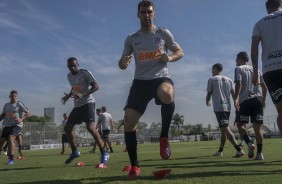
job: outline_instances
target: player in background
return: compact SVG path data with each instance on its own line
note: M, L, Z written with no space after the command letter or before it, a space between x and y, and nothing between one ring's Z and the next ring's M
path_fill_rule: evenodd
M245 124L249 122L249 117L251 118L251 122L253 126L256 135L257 149L257 154L254 160L262 160L264 159L262 151L263 143L263 135L261 130L261 126L263 123L263 109L265 106L265 100L267 92L267 89L262 77L261 74L258 82L260 86L256 85L253 85L252 81L253 77L253 67L248 64L249 58L247 52L241 52L237 54L236 61L235 78L234 83L235 81L235 97L234 104L236 109L239 113L239 117L238 119L237 126L241 136L243 136L245 141L248 146L248 157L253 159L254 155L255 146L253 140L249 137L246 129L245 128ZM261 87L261 91L260 91L259 87Z
M66 95L61 98L64 105L70 97L74 99L74 107L71 112L68 119L66 124L65 129L69 143L71 147L72 152L69 157L65 162L65 164L69 164L76 158L80 156L80 152L78 150L74 141L74 135L73 130L75 125L84 122L86 123L86 127L89 132L93 137L97 143L100 149L101 155L100 163L95 167L102 168L106 168L109 157L109 154L104 150L103 146L102 141L98 132L95 127L95 100L92 94L99 89L96 79L93 77L92 73L88 70L83 69L79 69L79 64L78 60L74 57L70 57L67 61L67 66L70 72L66 75L71 86L71 90L69 94L64 93Z
M236 150L236 153L234 157L240 157L244 155L243 149L242 151L239 145L238 145L234 135L230 129L229 126L229 121L231 106L231 105L230 99L231 95L234 101L234 89L232 80L225 76L221 74L223 69L223 68L222 64L218 63L217 63L212 66L212 73L213 77L212 77L208 80L206 100L206 104L207 106L211 106L210 98L211 99L212 97L213 107L221 132L221 138L219 150L212 156L223 156L223 151L225 143L226 138L229 140Z
M21 101L17 100L18 94L19 93L15 90L10 91L9 99L10 97L10 102L6 103L4 106L2 114L0 116L0 121L3 120L3 123L4 129L3 129L0 141L0 152L2 151L3 145L4 145L7 140L8 142L8 155L9 159L6 165L9 165L14 164L14 159L15 141L18 136L22 133L23 121L28 117L30 113L28 109Z

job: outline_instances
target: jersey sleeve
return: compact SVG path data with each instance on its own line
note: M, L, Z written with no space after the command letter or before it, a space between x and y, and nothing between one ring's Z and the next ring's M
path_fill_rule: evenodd
M133 51L132 44L131 45L132 40L132 36L130 34L125 40L124 45L124 49L122 55L125 56L131 55Z
M252 36L261 36L261 33L259 27L259 22L257 22L253 28Z
M211 78L208 80L207 89L206 91L210 93L214 92L213 91L212 86L212 79Z
M164 29L165 39L165 43L166 41L165 45L170 51L174 51L179 48L179 46L177 42L175 40L172 34L168 29Z
M241 71L242 70L238 67L235 68L235 72L234 83L236 83L242 81Z
M85 70L84 74L86 79L87 83L90 84L93 82L96 82L96 80L92 74L89 70Z

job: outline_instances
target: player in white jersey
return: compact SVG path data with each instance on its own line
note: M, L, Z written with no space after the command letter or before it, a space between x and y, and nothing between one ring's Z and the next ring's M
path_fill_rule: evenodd
M208 80L206 100L206 105L211 107L211 103L210 100L212 96L212 101L213 107L221 132L221 139L220 146L218 152L215 153L214 156L222 156L226 138L229 140L236 150L237 151L234 157L240 157L244 155L244 153L239 146L236 140L234 135L230 129L229 126L229 121L231 106L230 97L231 95L234 100L234 89L232 80L225 76L221 74L223 68L222 64L218 63L217 63L212 66L212 73L213 77Z
M0 153L2 150L3 146L8 139L8 155L9 159L6 165L9 165L14 164L14 159L15 141L16 137L18 137L21 133L23 125L23 121L28 117L30 113L27 107L21 102L17 100L18 91L14 90L12 91L11 91L9 96L10 100L10 102L6 103L4 106L2 114L0 116L0 121L3 120L3 124L4 128L2 132L0 143Z
M266 3L266 8L269 15L264 17L255 24L253 31L252 38L251 53L252 61L254 69L254 84L258 84L258 61L259 47L260 41L262 48L262 67L263 77L268 89L269 93L278 113L277 124L279 128L282 137L282 73L282 12L282 4L281 0L268 0Z
M62 102L64 105L69 98L74 98L74 107L69 116L66 124L65 129L70 146L71 146L72 152L69 157L65 162L65 164L69 164L76 158L80 156L80 152L78 150L74 141L74 136L73 129L76 124L80 124L85 121L87 130L89 131L97 143L100 149L101 155L101 160L97 167L100 168L106 168L106 165L109 158L109 154L103 149L102 141L98 132L95 128L95 100L92 94L99 89L97 82L90 71L83 69L79 69L79 64L76 58L72 57L67 60L67 66L70 71L67 76L69 82L71 86L71 90L69 94L65 94L62 98Z
M115 131L115 127L113 123L111 113L110 115L107 111L106 113L106 106L102 106L101 109L101 114L100 114L97 126L101 126L102 132L102 138L104 142L104 149L106 149L108 147L110 150L110 152L113 152L112 145L111 147L111 142L109 140L109 135L112 129L113 133Z
M65 143L68 143L68 141L66 133L64 129L66 125L68 118L68 117L67 113L64 113L63 116L64 120L63 118L62 125L62 150L60 154L64 154L65 152Z
M140 171L136 150L137 146L136 129L138 121L145 111L150 100L154 98L157 105L161 105L162 123L162 129L160 137L160 154L163 159L169 159L171 153L168 141L168 132L174 111L174 92L173 83L168 72L167 64L178 60L183 57L184 53L182 49L174 39L171 33L167 29L156 27L154 24L155 12L154 5L151 1L143 0L138 5L138 10L137 15L140 21L141 28L135 33L128 36L125 41L123 53L118 63L120 69L125 70L131 62L132 54L134 55L135 63L135 72L133 81L124 111L125 111L124 120L125 140L131 165L131 170L126 178L133 179L139 175ZM166 54L169 49L173 53L170 55Z
M237 124L238 129L240 134L248 145L248 158L254 158L254 152L255 146L252 139L248 135L244 125L249 122L249 117L251 118L251 122L253 126L256 135L257 149L257 156L253 159L259 160L263 160L262 148L263 144L263 135L260 129L263 122L263 109L265 105L265 100L267 92L266 86L260 73L259 74L260 78L259 79L259 84L261 87L262 93L258 85L253 85L252 81L253 77L253 67L247 64L249 60L248 54L245 52L241 52L237 54L236 63L237 66L235 70L235 99L234 103L237 111L239 111L239 116Z

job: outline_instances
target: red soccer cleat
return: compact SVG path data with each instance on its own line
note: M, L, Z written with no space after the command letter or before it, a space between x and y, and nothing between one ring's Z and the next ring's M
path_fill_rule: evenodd
M132 180L137 178L139 176L140 172L141 172L139 167L135 166L132 166L130 171L128 175L125 177L129 180Z
M103 169L107 168L107 165L103 163L100 163L96 165L95 168L98 168Z
M160 140L160 154L162 158L162 159L166 160L169 159L169 158L171 154L170 146L169 145L168 138L164 137L161 137Z
M126 165L122 171L124 172L128 172L128 174L131 170L131 165L127 165L127 167Z
M171 171L171 169L164 169L166 170L161 170L153 172L154 176L158 179L162 179L168 175Z

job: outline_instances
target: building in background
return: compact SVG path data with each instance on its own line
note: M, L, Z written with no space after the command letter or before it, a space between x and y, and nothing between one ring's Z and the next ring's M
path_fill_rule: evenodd
M44 108L44 116L46 116L50 118L50 122L55 122L55 108L51 107L47 108Z

